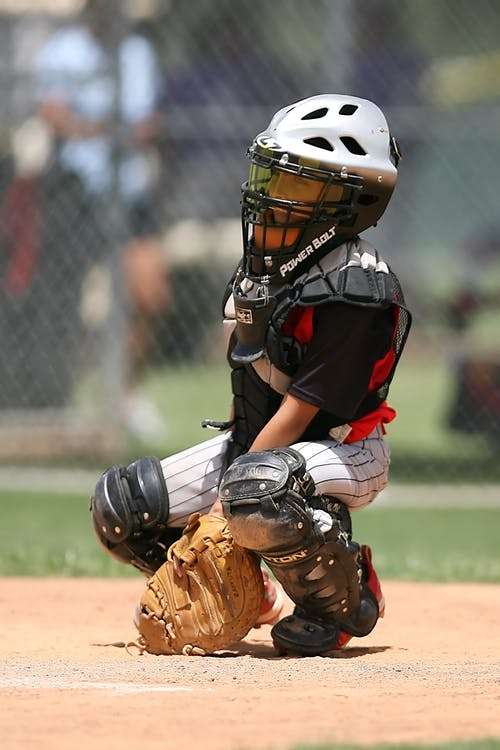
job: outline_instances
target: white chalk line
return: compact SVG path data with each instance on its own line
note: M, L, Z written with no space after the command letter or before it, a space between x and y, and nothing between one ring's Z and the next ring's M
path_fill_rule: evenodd
M147 693L157 692L159 693L192 692L194 688L181 686L150 684L139 684L131 682L105 682L83 681L70 681L59 679L55 677L39 678L29 677L0 678L0 689L35 689L92 690L104 690L122 695L128 694Z

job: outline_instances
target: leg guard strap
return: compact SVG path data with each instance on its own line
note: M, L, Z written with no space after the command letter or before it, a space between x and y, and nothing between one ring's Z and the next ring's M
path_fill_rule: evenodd
M350 538L350 523L348 511L340 502L314 494L314 483L305 470L305 461L301 455L292 449L279 449L260 453L250 453L236 459L224 475L220 489L225 514L236 543L260 553L301 613L305 613L309 619L341 626L342 630L358 636L366 635L375 625L378 615L377 603L374 597L361 597L361 583L362 571L359 558L360 548Z

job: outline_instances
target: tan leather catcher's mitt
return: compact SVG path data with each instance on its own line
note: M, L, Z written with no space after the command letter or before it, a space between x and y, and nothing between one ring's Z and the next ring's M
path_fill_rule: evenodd
M218 516L195 513L191 515L182 537L169 548L166 561L148 581L140 602L136 623L141 635L140 642L147 652L158 654L191 654L202 655L223 648L243 638L255 623L258 617L263 596L263 580L257 556L234 543L225 519Z

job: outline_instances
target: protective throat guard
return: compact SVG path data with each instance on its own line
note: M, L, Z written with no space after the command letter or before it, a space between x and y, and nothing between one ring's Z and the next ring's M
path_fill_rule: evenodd
M322 257L329 254L345 241L336 238L332 227L319 235L313 233L311 241L300 252L285 255L280 253L268 258L270 275L259 277L249 274L245 267L245 262L239 267L232 281L231 290L235 306L236 328L235 332L236 344L231 355L234 362L240 364L249 364L263 355L266 349L268 331L277 307L285 304L288 313L290 306L299 299L302 285L296 285L292 282L299 274L302 279L306 271Z
M291 448L247 454L236 459L224 475L220 488L220 495L230 530L237 543L260 554L297 607L297 613L312 622L321 623L328 633L327 641L334 642L340 629L353 635L364 636L372 630L378 618L378 606L375 598L363 590L361 583L362 573L359 557L360 547L351 540L349 515L345 506L331 498L316 495L314 483L306 471L304 458ZM320 645L299 642L296 650L302 653L320 653L325 647L325 638ZM289 637L292 623L287 618L275 628L285 641Z
M235 333L237 342L232 353L232 357L236 363L247 364L260 358L264 352L268 327L277 303L277 298L270 293L268 285L256 282L245 276L240 268L235 278L233 286L233 292L235 307L236 329Z

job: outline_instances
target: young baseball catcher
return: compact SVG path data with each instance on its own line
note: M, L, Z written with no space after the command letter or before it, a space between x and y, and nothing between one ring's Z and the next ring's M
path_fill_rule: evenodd
M390 453L384 441L385 425L397 416L385 399L410 328L410 318L398 280L374 247L358 235L381 219L396 184L399 150L382 112L373 102L345 95L319 95L278 110L265 131L257 136L249 149L250 173L242 188L243 257L225 292L223 311L233 397L230 423L209 423L222 431L219 436L165 459L142 458L127 467L113 466L99 478L91 508L95 530L102 544L114 555L151 575L136 615L144 646L154 653L207 653L242 638L254 624L278 619L271 634L278 651L315 656L343 646L351 637L368 635L384 612L384 601L369 549L352 540L350 511L370 504L387 483ZM263 560L295 604L294 614L280 620L276 586L259 572Z

